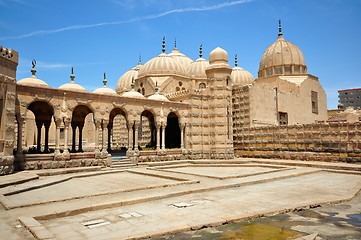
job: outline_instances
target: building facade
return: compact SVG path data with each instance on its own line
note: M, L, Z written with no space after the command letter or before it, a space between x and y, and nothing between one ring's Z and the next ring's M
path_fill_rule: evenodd
M339 109L343 109L344 110L351 107L351 108L356 109L361 109L361 88L356 88L358 89L352 89L340 90L338 91L339 95Z
M1 112L0 159L1 174L9 173L15 169L35 169L102 165L107 166L111 165L109 153L116 151L126 152L127 158L135 164L141 161L150 161L188 159L234 159L234 146L242 129L261 126L299 125L327 119L326 94L316 77L307 73L307 67L301 50L295 45L285 40L280 27L277 40L265 51L261 60L257 80L247 71L238 66L237 58L233 69L229 64L227 52L218 47L209 54L209 60L204 59L201 45L199 58L194 61L180 52L176 47L167 55L164 38L162 53L143 64L139 62L137 66L129 70L120 77L115 91L106 86L107 81L104 73L104 86L91 93L76 83L73 69L70 76L71 81L57 88L51 88L46 82L36 78L36 64L34 60L31 77L16 81L16 70L18 55L16 51L1 48L0 70Z

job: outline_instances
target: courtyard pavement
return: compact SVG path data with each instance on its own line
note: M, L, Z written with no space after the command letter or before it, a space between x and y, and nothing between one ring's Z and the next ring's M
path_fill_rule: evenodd
M49 172L43 171L20 172L15 174L0 177L0 239L136 239L150 237L156 238L165 234L199 229L206 226L213 226L301 209L352 200L361 188L361 165L354 164L255 159L235 159L233 160L207 160L148 163L126 170L92 168L62 169Z

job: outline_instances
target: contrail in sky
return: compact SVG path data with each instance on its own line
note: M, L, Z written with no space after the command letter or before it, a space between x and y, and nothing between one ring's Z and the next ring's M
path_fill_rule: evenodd
M209 11L241 4L251 2L255 0L236 0L238 1L226 2L210 6L198 7L194 7L179 9L175 9L167 11L162 13L133 18L128 20L110 22L106 22L91 24L77 25L73 25L61 28L50 30L43 30L35 31L30 33L17 36L0 38L0 40L19 39L35 36L45 35L71 30L90 28L98 27L108 25L116 25L135 22L146 20L159 18L168 15L185 12L192 12Z

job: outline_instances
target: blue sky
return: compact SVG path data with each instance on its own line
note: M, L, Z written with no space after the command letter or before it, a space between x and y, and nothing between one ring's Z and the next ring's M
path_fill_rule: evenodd
M94 1L0 0L0 45L17 50L20 54L17 80L30 76L31 60L37 59L37 76L54 88L70 81L71 66L74 66L75 81L90 91L102 86L103 72L107 72L108 86L114 89L120 76L138 63L139 53L143 63L160 54L162 37L166 36L166 52L169 53L174 47L174 39L177 38L177 48L195 61L198 57L199 44L203 44L203 52L206 59L211 51L218 46L228 51L230 66L234 66L234 55L238 54L238 65L257 76L259 62L265 49L277 39L278 19L282 19L282 26L285 39L297 45L304 54L309 73L318 77L328 96L328 109L337 108L338 100L337 90L361 87L360 71L361 67L361 0L211 0L112 0Z

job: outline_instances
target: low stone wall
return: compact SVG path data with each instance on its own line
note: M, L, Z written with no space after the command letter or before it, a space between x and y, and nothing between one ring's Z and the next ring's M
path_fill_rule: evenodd
M313 124L286 126L258 127L244 128L236 129L234 133L234 145L236 157L256 157L263 158L286 159L308 160L317 161L337 161L357 163L361 163L361 121L354 123L331 123Z
M54 154L24 154L25 164L25 170L49 169L64 168L82 167L93 166L107 166L107 159L95 159L95 153L70 153L70 159L66 160L54 160Z

